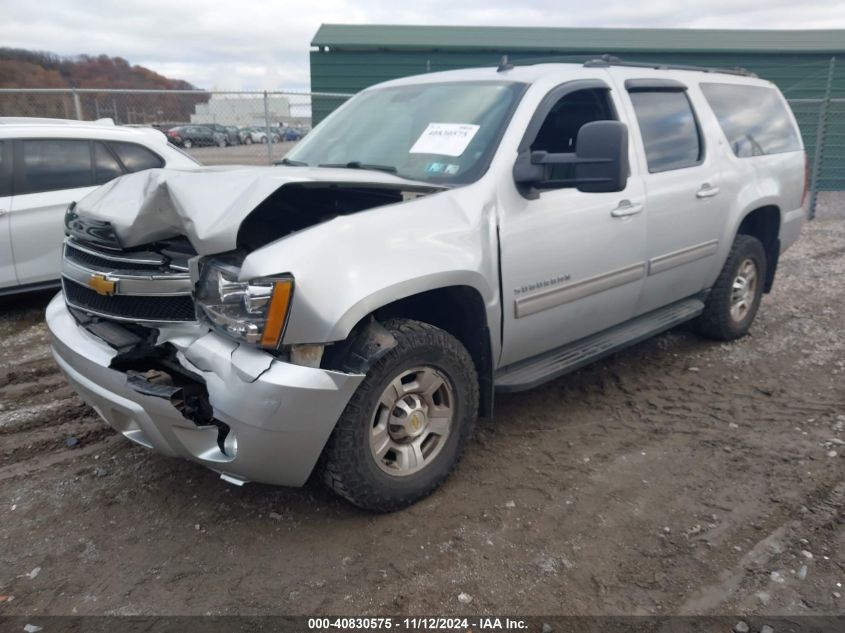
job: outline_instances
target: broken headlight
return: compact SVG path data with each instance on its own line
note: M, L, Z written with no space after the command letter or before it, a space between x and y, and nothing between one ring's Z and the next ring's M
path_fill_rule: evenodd
M198 315L211 324L213 328L233 338L269 349L277 349L283 336L290 307L293 289L293 278L289 276L270 277L243 281L238 280L240 271L238 267L211 260L201 264L199 280L196 289L196 303Z

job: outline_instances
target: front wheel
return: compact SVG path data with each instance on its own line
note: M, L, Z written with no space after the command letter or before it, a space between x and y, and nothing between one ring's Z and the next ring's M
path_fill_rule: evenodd
M707 299L704 312L695 322L696 330L702 335L718 340L727 341L739 338L747 334L758 310L761 301L767 266L765 249L757 238L747 235L737 235L722 270Z
M378 512L389 512L409 505L432 493L448 476L458 463L472 433L478 410L478 380L473 360L461 343L445 331L419 321L396 319L384 323L398 344L374 364L346 407L325 449L323 475L325 482L336 492L359 507Z

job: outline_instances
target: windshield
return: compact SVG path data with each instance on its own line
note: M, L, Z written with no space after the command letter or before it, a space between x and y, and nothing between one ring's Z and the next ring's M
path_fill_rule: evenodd
M478 179L486 170L506 125L524 89L524 83L498 82L457 82L398 86L365 91L351 99L312 131L287 157L284 163L384 170L409 179L442 183L467 183Z

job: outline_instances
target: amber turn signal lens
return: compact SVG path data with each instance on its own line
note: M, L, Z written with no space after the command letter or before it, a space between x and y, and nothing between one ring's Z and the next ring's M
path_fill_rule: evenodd
M275 348L279 345L285 326L290 306L293 284L291 280L275 281L271 300L261 341L262 347Z

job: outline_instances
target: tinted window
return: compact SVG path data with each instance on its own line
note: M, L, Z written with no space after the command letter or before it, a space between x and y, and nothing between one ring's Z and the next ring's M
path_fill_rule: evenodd
M164 163L163 159L151 151L142 146L133 143L117 142L111 142L111 147L115 151L128 172L135 172L147 169L163 167Z
M748 86L725 84L701 84L701 89L714 112L735 154L739 157L745 157L801 150L801 145L798 135L785 106L776 90L761 86Z
M699 163L702 155L698 126L686 93L681 91L638 91L629 93L634 106L645 148L649 171L653 173L689 167Z
M593 121L610 120L615 118L613 109L609 101L609 96L606 90L586 89L569 93L556 102L547 115L530 147L532 151L546 151L550 153L576 153L577 136L582 126ZM551 165L547 172L550 180L563 181L575 179L575 165L565 164ZM575 187L574 183L561 182L558 186L568 186Z
M4 141L0 141L0 196L6 196L11 195L11 152L12 146L11 142Z
M103 184L123 174L123 172L119 163L104 144L96 141L94 150L95 172L95 184Z
M28 193L68 189L92 186L92 175L91 154L88 140L23 140L23 161L21 177L21 190L15 193Z

